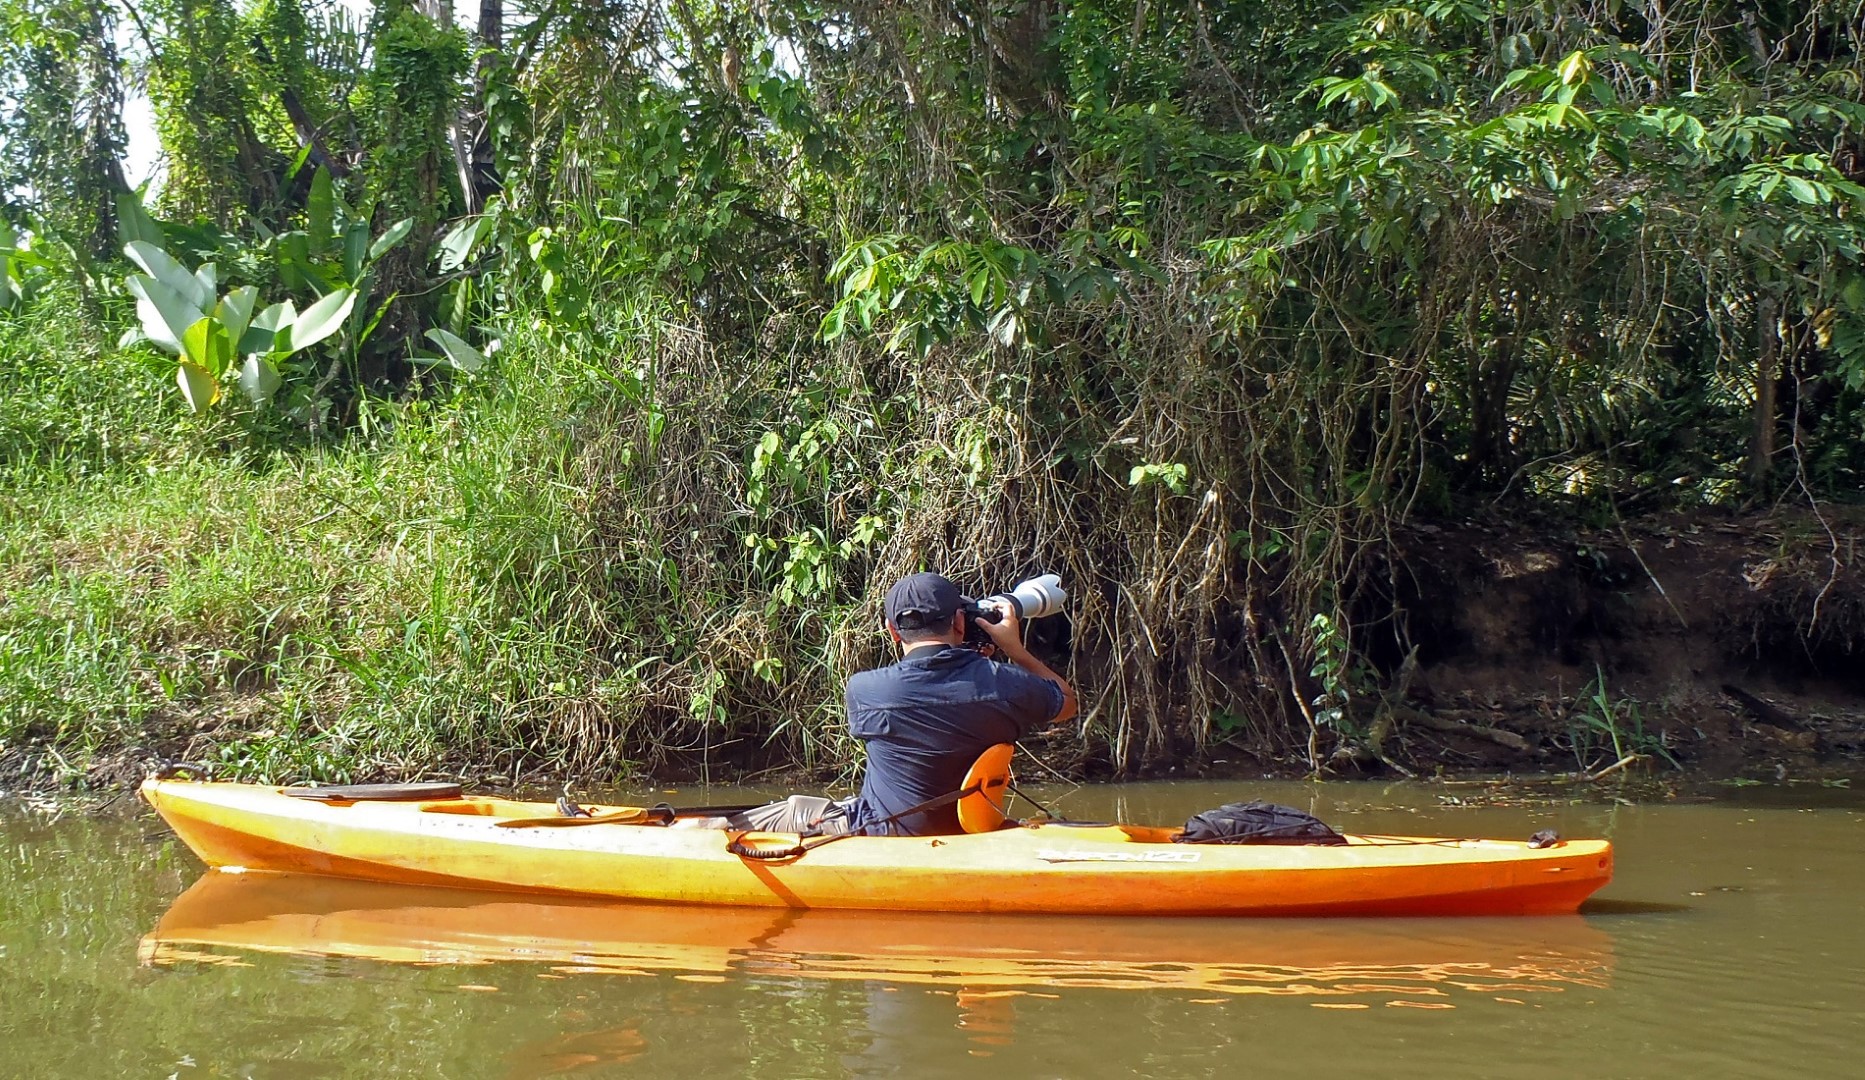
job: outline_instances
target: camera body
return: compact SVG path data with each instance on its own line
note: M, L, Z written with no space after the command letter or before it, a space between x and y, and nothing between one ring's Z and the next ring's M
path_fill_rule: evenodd
M968 601L962 609L966 616L966 645L988 653L995 646L980 624L1001 622L1003 613L994 606L985 606L994 601L1005 601L1016 613L1019 619L1037 619L1052 616L1062 611L1068 597L1057 574L1046 574L1019 582L1010 592L992 595L977 601Z

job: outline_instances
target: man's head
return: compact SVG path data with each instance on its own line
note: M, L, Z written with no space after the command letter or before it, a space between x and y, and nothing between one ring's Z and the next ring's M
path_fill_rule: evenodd
M908 645L935 641L955 644L963 640L964 628L959 612L966 601L955 585L943 576L933 573L918 573L902 578L889 590L885 602L885 616L889 630L901 642Z

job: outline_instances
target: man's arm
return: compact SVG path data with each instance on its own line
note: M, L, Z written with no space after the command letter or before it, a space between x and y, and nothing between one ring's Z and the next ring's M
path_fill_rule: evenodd
M1077 715L1078 705L1075 693L1069 682L1033 655L1022 642L1020 621L1014 609L1007 603L1000 601L993 604L1003 615L998 623L980 622L981 626L1004 657L1021 669L1058 687L1062 695L1062 706L1051 722L1058 724L1068 721Z

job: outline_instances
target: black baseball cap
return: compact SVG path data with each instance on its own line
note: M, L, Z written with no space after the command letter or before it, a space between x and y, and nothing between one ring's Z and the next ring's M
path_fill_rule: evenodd
M950 580L936 573L925 572L910 575L901 579L892 586L885 599L885 618L896 630L917 630L949 623L953 615L966 601L958 589Z

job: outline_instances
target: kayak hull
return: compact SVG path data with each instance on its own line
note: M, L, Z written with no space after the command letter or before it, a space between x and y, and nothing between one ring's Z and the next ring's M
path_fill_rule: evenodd
M190 848L212 867L322 875L371 881L688 904L819 909L1174 916L1309 915L1514 915L1570 913L1612 877L1612 848L1605 840L1572 840L1538 850L1516 841L1354 836L1345 847L1172 845L1172 830L1142 826L1021 825L976 835L933 837L848 837L794 858L767 861L731 854L725 831L616 823L563 827L515 827L556 813L551 805L478 797L415 802L311 802L259 785L150 780L141 792ZM742 838L753 849L776 852L795 845L794 835L753 833Z

